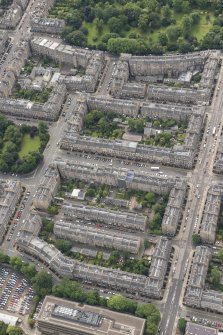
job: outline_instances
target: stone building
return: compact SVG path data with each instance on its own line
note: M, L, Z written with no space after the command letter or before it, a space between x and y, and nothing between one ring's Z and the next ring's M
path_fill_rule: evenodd
M21 183L17 181L9 180L0 180L0 243L2 243L10 218L12 217L15 211L16 206L19 200L22 193Z
M223 313L223 292L207 289L205 289L205 282L209 265L211 257L211 249L205 246L200 246L196 248L196 249L190 275L185 297L185 304L194 307L214 311L218 313Z
M33 199L33 206L38 209L41 209L46 210L49 206L52 200L54 195L55 195L60 183L60 178L59 173L56 167L57 166L50 165L45 172L35 193Z
M54 226L54 233L57 237L85 244L89 244L90 246L94 246L118 250L125 251L129 252L133 254L137 254L139 250L141 242L140 237L128 234L123 235L123 233L117 232L113 230L109 229L101 229L94 227L90 227L86 224L83 223L79 224L77 222L73 222L57 221Z
M63 103L66 95L66 89L65 85L59 84L54 87L51 93L47 102L42 104L33 102L28 100L18 99L0 98L0 111L7 115L11 115L20 117L54 121L58 118Z
M22 232L17 241L17 245L20 250L36 257L49 266L49 268L60 276L64 276L72 279L86 281L84 282L95 284L102 287L111 288L115 290L124 290L132 294L138 294L149 297L160 298L163 292L162 292L167 264L168 262L170 248L169 241L166 244L164 236L161 242L159 242L154 252L155 258L151 272L151 278L146 276L134 274L122 271L79 262L62 255L52 244L50 245L37 237L32 237L30 233ZM162 265L160 269L160 261Z
M194 105L201 104L208 104L209 102L210 96L208 88L194 90L196 89L182 88L177 88L173 87L161 86L150 85L148 86L147 95L148 99L150 99L156 101L170 102L188 104L196 104Z
M156 298L161 298L162 296L162 290L164 283L169 258L171 250L171 247L170 242L167 238L163 237L162 236L156 245L152 258L152 260L151 265L149 271L149 278L147 283L146 288L148 291L150 296L152 296Z
M194 71L202 71L203 68L208 56L209 55L207 51L202 52L197 52L186 54L171 55L157 56L135 56L129 55L129 64L130 72L132 76L157 76L164 75L170 77L178 77L180 73L189 71L193 72Z
M169 195L168 203L166 208L162 222L162 231L164 234L171 235L175 235L177 228L179 222L182 215L183 207L185 199L186 192L187 186L185 182L184 181L180 181L176 183L176 184L172 189Z
M217 152L215 159L213 168L214 172L219 173L217 174L222 174L223 172L223 134L221 134L220 140Z
M0 97L8 97L11 93L12 89L16 82L17 78L20 73L22 68L24 65L27 58L29 57L30 51L28 42L26 40L22 40L19 46L15 47L13 54L12 58L11 56L10 62L4 74L0 80Z
M159 118L164 119L168 119L170 118L181 121L187 121L194 112L199 111L201 107L193 106L187 106L179 104L165 104L153 102L143 102L140 109L141 115L144 118L148 117L152 119Z
M75 47L63 44L61 40L57 39L58 40L42 37L34 37L31 41L31 48L34 53L48 56L57 62L71 65L77 68L81 68L85 69L85 73L83 76L79 75L74 76L70 75L60 75L58 81L66 86L69 91L77 91L94 92L96 88L98 81L99 76L103 68L104 64L104 53L100 51L93 51Z
M8 32L4 30L0 30L0 54L2 54L5 49L5 46L8 39Z
M67 136L66 131L60 143L61 148L66 150L95 153L102 155L111 157L112 156L133 160L137 160L159 164L175 166L185 168L192 168L196 152L186 148L182 147L173 148L155 147L128 141L122 140L111 140L107 139L97 138L86 136L81 136L74 134L68 133Z
M220 211L223 189L219 189L219 187L212 186L208 191L202 219L200 230L200 235L202 239L203 242L211 243L215 243L215 238L218 220L219 215Z
M201 300L207 274L209 264L211 257L211 253L208 247L202 246L197 246L195 252L192 266L188 284L185 297L185 303L190 306L196 307L200 307Z
M87 97L87 105L89 110L96 110L94 109L100 110L105 112L110 111L119 114L126 115L124 116L136 117L138 116L139 108L139 103L128 100L115 99L107 98L96 97L90 96L91 97Z
M157 176L154 176L148 173L135 172L125 168L118 168L107 166L94 166L91 164L81 163L77 161L73 160L56 160L55 163L57 167L62 178L67 179L79 179L84 181L89 182L93 181L97 183L111 185L120 188L126 188L139 190L157 192L155 193L161 194L165 192L169 192L175 186L176 179L170 176L167 178L161 175Z
M99 52L97 53L95 52L90 59L88 64L86 68L85 74L83 76L75 75L77 76L64 75L60 75L58 81L66 85L68 91L74 92L77 91L89 92L91 93L95 92L98 81L99 76L103 67L103 54Z
M22 16L23 12L22 8L15 2L13 2L13 3L8 10L6 10L2 16L0 18L0 29L13 29L16 27L20 20Z
M109 209L102 208L91 206L86 206L82 204L76 203L64 203L62 207L62 211L66 219L70 219L74 221L78 218L91 220L95 222L100 222L107 225L114 226L120 229L126 229L132 231L145 231L147 219L147 217L143 215L137 214L133 212L116 211Z
M31 31L35 33L54 34L61 34L65 26L65 22L64 20L48 18L43 18L34 17L31 21Z

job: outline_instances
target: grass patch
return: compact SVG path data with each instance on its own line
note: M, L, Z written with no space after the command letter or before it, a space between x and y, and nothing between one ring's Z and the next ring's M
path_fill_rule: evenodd
M206 19L206 13L202 13L204 14L200 14L200 20L199 24L193 27L192 31L192 35L194 35L197 39L199 41L209 32L213 25L214 19L214 15L211 13L209 13L209 20Z
M29 153L31 152L38 151L41 145L41 144L39 136L34 136L32 139L29 134L25 134L22 140L22 144L20 152L18 153L20 158L22 159L23 158Z

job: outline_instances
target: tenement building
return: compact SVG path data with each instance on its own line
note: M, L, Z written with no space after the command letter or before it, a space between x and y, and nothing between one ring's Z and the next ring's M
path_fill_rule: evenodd
M91 164L85 163L81 163L77 161L73 160L56 160L55 163L57 166L61 177L65 179L78 179L86 181L84 182L89 182L93 181L97 183L111 185L120 188L127 188L131 189L147 191L151 191L160 194L171 191L174 186L176 182L175 178L171 177L165 178L167 177L161 175L157 176L154 176L148 173L143 173L137 172L124 168L117 168L109 166L96 166Z
M76 68L81 68L85 69L85 74L82 76L78 75L74 76L70 75L60 75L59 82L66 85L67 89L70 91L75 91L77 90L89 92L94 92L96 88L99 76L104 66L104 53L100 51L93 51L75 47L63 44L61 40L57 39L57 40L44 37L34 37L31 41L31 49L34 54L44 55L48 56L57 62L62 63L68 64Z
M212 245L215 241L216 229L217 229L218 219L220 211L223 190L216 186L212 186L208 191L202 219L200 230L200 235L202 239L203 242L212 243Z
M52 165L48 166L47 170L45 172L35 193L33 199L33 206L38 209L42 209L46 210L49 206L53 198L53 197L56 193L60 183L60 178L59 173L56 167Z
M82 204L76 203L67 203L65 202L62 207L62 211L65 217L74 220L77 218L87 219L105 224L116 227L122 229L128 229L131 231L145 231L147 219L147 217L143 215L137 214L133 212L116 211L109 209L91 206L86 206Z
M196 249L190 275L185 297L185 304L197 308L206 309L220 313L223 313L223 293L220 291L211 290L205 288L205 281L207 274L209 264L211 257L211 249L207 247L203 246L196 247Z
M0 180L0 243L2 242L7 228L7 224L9 223L10 218L12 218L14 212L17 204L20 198L22 190L20 182L11 180Z
M162 222L162 231L164 234L171 235L175 235L177 228L179 222L182 215L184 204L187 187L186 183L184 181L180 181L176 183L176 184L172 189L169 195L168 203L166 208Z
M35 103L31 101L22 99L0 98L0 111L8 116L8 114L19 117L30 118L44 120L55 121L58 117L60 113L62 105L65 99L66 93L66 89L65 85L61 84L57 84L53 89L51 93L47 102L43 103Z
M66 239L77 242L93 246L125 251L129 252L133 254L137 254L140 247L141 241L140 237L135 236L127 233L124 234L110 229L99 229L96 227L90 227L85 223L78 224L77 222L69 222L61 220L55 223L54 228L54 235L59 238Z
M30 232L22 231L17 240L17 247L24 252L29 254L37 258L45 264L59 276L65 276L73 279L80 280L97 285L97 286L108 287L117 290L126 291L135 294L139 294L145 296L153 297L157 299L161 298L163 294L163 288L167 266L169 260L171 247L170 246L170 241L163 236L157 244L154 253L154 261L152 257L152 266L148 277L143 275L139 275L114 269L107 268L89 264L71 259L65 256L51 244L49 244L37 237L35 237Z

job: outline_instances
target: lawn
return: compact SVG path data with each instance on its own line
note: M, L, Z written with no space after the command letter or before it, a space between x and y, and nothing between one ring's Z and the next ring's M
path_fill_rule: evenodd
M194 35L197 39L199 41L209 32L213 25L214 19L214 15L211 13L209 13L209 20L206 19L206 15L208 15L204 12L201 12L200 16L200 20L199 24L193 27L192 31L192 35Z
M22 141L22 146L20 152L19 151L19 156L21 159L27 155L27 154L31 152L38 151L41 145L39 136L34 136L36 137L31 138L29 134L25 134Z

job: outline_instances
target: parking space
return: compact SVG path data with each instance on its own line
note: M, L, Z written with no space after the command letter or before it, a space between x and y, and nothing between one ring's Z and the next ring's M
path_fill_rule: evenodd
M22 315L28 314L30 309L32 300L34 296L34 293L27 280L7 267L0 266L0 308L14 313L18 313Z

